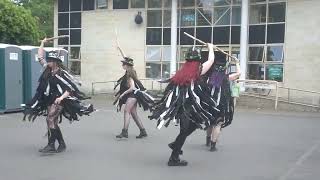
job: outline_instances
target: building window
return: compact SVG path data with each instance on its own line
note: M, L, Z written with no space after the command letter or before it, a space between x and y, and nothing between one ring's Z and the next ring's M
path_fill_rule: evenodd
M256 24L265 23L266 21L266 5L264 4L260 4L256 5L250 5L250 13L249 20L250 24Z
M195 36L194 33L195 33L195 29L193 28L181 28L180 31L180 45L192 45L194 44L194 40L186 36L184 33L185 32L193 36Z
M171 43L171 28L164 28L163 31L163 45L170 45Z
M181 2L181 6L184 7L193 7L195 4L195 0L184 0L182 1Z
M147 45L161 45L162 41L162 29L160 28L148 28L147 30L146 41Z
M283 73L284 53L283 46L284 48L285 27L286 2L282 2L285 0L250 0L250 11L249 42L250 46L249 49L248 72L248 78L250 79L283 81Z
M108 0L96 0L96 5L97 9L104 9L108 8Z
M249 44L265 44L266 26L264 25L253 25L249 27Z
M181 12L181 26L194 26L195 24L195 10L193 9L182 9Z
M263 61L264 53L264 47L262 46L260 47L249 47L249 61L256 61L261 62Z
M69 55L68 62L68 67L74 75L81 75L81 58L80 54L81 44L81 12L85 10L93 10L95 1L93 0L58 0L58 35L70 35L69 38L62 38L58 40L58 46L68 51Z
M80 75L81 73L81 61L75 60L73 61L69 61L69 68L72 73L72 74L76 75Z
M59 13L58 16L58 28L69 28L69 13Z
M148 10L147 13L147 26L150 27L162 27L162 11L160 10Z
M231 44L240 44L240 33L241 32L240 28L241 30L240 26L232 26L231 29Z
M197 11L196 16L197 16L197 20L196 25L199 26L210 26L212 23L212 12L210 9L209 11L201 8L199 8L195 11Z
M131 0L131 8L145 8L145 0Z
M71 29L70 32L70 44L73 45L80 45L81 43L81 29Z
M67 38L61 38L59 39L58 40L58 45L68 45L69 43L69 39ZM69 30L59 30L58 33L59 37L61 35L69 35Z
M201 45L197 42L196 42L185 35L184 32L192 35L206 42L212 42L221 46L228 52L234 49L234 53L239 56L240 31L241 17L241 0L184 0L178 2L178 14L177 23L178 27L177 32L177 41L178 46L177 51L177 56L180 61L176 64L179 69L184 62L184 54L186 50L194 45ZM146 70L148 78L157 77L166 77L170 69L171 49L167 49L171 43L171 0L148 0L147 9L147 17L146 42L147 48L155 46L161 46L161 57L157 62L148 60L147 55L146 58ZM155 75L150 73L159 73Z
M217 25L229 25L230 23L230 8L228 7L215 7L214 10L214 24Z
M58 12L65 12L69 11L69 0L58 0Z
M128 1L130 0L113 0L113 9L128 9L129 5L129 2Z
M229 44L230 26L226 26L224 27L214 27L213 30L213 43L216 44Z
M265 59L269 62L283 62L283 59L284 55L283 46L281 45L277 45L275 46L268 46L267 49L267 59Z
M236 6L232 8L232 22L231 20L232 25L240 25L241 23L241 7Z
M284 24L270 24L268 25L267 38L267 43L284 43L285 26Z
M269 7L269 17L268 19L270 23L273 22L285 22L285 14L286 4L284 3L273 3L275 4L270 4Z
M229 5L231 4L231 0L214 0L214 6L218 6Z
M95 2L95 0L82 0L83 4L83 11L85 11L94 10Z
M212 28L210 27L197 27L196 30L196 37L201 40L203 41L207 41L210 40L211 42L212 36Z
M80 46L76 47L71 47L70 50L70 59L76 59L74 60L80 59Z
M78 0L70 0L70 11L81 11L81 5L82 7L81 3L81 0L80 1Z
M70 28L81 28L81 13L70 13Z
M162 0L148 0L148 8L162 8Z

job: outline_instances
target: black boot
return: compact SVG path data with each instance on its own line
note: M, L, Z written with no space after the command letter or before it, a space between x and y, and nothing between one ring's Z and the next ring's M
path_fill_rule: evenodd
M179 157L179 152L177 151L172 151L171 155L168 162L168 166L187 166L188 162L184 160L181 160Z
M57 135L57 133L56 129L51 129L49 130L50 132L48 134L48 145L43 148L39 150L39 152L46 153L54 153L56 152L55 145L55 141L57 137L56 133Z
M169 144L168 143L169 149L170 147L173 151L175 148L175 143L173 142ZM177 151L179 152L179 155L183 155L183 151L181 150Z
M58 152L56 153L64 152L66 149L66 145L63 138L60 128L58 126L57 131L57 139L59 143L59 145L56 151Z
M142 138L147 137L147 134L145 129L140 129L140 134L137 136L135 137L138 139Z
M117 134L116 138L128 138L128 129L122 129L122 131L118 136Z
M208 146L209 148L210 144L211 138L212 137L208 136L206 138L206 146Z
M217 151L216 144L216 142L211 141L210 151L212 152Z

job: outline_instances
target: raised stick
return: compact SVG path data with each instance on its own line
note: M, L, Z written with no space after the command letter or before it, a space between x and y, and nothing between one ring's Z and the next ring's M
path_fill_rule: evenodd
M69 38L69 35L62 35L58 36L49 38L46 38L46 41L51 41L55 39L65 38ZM40 43L42 40L39 40Z
M115 39L116 37L117 48L120 52L123 58L125 58L126 57L123 51L120 46L120 44L118 40L118 32L116 27L115 29L115 37L116 35Z
M219 51L233 59L234 59L234 60L239 62L239 59L235 57L230 55L221 49L214 45L214 48ZM185 35L195 40L204 45L206 45L208 44L202 41L203 40L198 39L191 35L185 32L184 33Z

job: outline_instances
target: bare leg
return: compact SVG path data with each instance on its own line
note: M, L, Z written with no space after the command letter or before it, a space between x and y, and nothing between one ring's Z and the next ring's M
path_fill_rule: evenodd
M128 129L130 121L130 117L132 109L134 106L136 102L136 99L134 98L128 98L126 102L125 108L124 111L124 124L123 128L126 129Z
M122 137L128 138L128 129L130 121L130 117L132 109L134 106L136 102L136 99L134 98L128 98L126 102L126 103L124 111L124 123L122 131L119 135L115 136L118 138L124 138Z
M141 120L138 115L137 112L137 101L135 98L136 103L135 101L135 104L132 109L131 113L132 117L134 120L139 129L144 129L144 127Z
M221 124L218 124L218 125L214 127L212 134L212 140L213 142L217 142L219 136L221 132Z
M206 146L210 146L211 136L213 130L213 126L212 126L208 127L208 128L206 132L207 133L206 138Z
M214 128L212 132L211 140L211 144L210 151L215 151L217 150L216 145L217 141L221 131L221 126L223 122L219 122Z

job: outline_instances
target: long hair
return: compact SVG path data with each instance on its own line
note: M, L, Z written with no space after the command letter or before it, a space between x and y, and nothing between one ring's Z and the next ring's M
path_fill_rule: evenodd
M58 61L59 62L56 62L57 67L59 68L58 73L60 76L61 74L61 70L64 70L70 73L71 74L72 74L66 66L65 67L63 63ZM41 77L45 79L46 79L48 78L50 73L51 73L52 69L51 68L47 66L44 71Z
M176 73L171 79L175 84L180 85L189 85L192 81L197 80L200 78L200 61L187 61L182 67L181 69L176 72Z
M134 66L127 66L126 74L126 78L128 81L131 77L135 82L136 80L137 82L138 78L137 74L134 68L132 67Z

